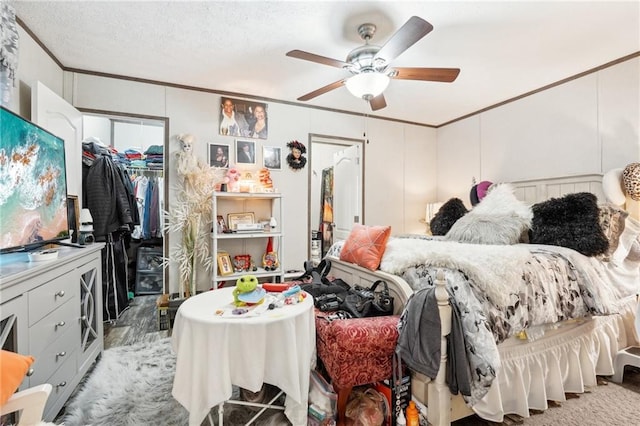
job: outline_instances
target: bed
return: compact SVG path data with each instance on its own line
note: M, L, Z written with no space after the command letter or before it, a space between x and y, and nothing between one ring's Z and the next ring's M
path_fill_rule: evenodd
M412 369L412 395L427 406L430 425L445 425L474 413L489 421L502 422L506 414L529 417L529 410L546 410L549 400L563 401L566 393L581 393L597 385L596 375L612 376L615 355L620 349L639 343L634 326L637 297L640 286L640 222L626 216L617 216L623 223L622 235L616 235L616 246L596 256L581 246L577 249L545 244L481 244L447 240L440 237L412 236L392 236L383 245L379 269L341 255L346 242L335 243L327 255L332 264L330 274L351 284L367 286L381 279L386 281L395 300L395 312L401 315L412 297L428 287L435 291L441 325L439 370L430 377ZM521 203L515 210L523 206L541 216L547 206L546 200L574 199L573 195L594 194L600 208L604 200L600 175L583 175L563 178L521 181L505 185ZM471 381L470 395L452 395L446 378L447 362L455 361L447 351L447 338L453 327L462 326ZM536 230L542 228L531 213ZM484 200L470 211L480 210ZM598 238L587 238L588 245Z

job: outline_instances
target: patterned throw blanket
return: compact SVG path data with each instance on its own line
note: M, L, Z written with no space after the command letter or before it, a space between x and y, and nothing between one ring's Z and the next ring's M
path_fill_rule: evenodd
M613 293L607 285L599 262L591 258L587 258L572 250L559 247L536 245L494 246L466 244L444 241L394 238L389 241L379 269L401 276L414 290L434 285L437 269L444 269L447 285L461 314L468 358L473 378L471 397L465 398L471 407L486 394L500 367L497 344L529 328L571 319L614 313Z

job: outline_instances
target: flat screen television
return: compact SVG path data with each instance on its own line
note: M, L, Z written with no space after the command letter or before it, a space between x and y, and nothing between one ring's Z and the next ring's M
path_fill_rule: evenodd
M67 209L67 190L64 140L5 108L0 106L0 253L22 250L28 251L52 242L56 242L70 237Z

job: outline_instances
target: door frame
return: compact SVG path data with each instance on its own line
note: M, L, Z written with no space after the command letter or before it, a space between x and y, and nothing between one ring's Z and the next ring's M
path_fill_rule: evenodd
M123 120L130 119L135 119L160 121L164 123L164 136L163 149L164 157L163 168L164 190L164 210L169 212L170 206L169 190L170 186L169 171L169 155L168 157L170 139L169 128L169 117L147 115L141 114L112 111L84 108L77 108L81 113L89 115L99 115L114 119L121 116ZM170 287L169 282L170 276L169 272L170 264L163 268L163 293L170 293ZM163 232L163 256L168 259L170 251L169 232ZM164 230L166 223L162 223Z
M361 149L362 172L361 187L361 223L365 223L365 182L366 168L365 156L366 152L365 147L365 139L352 138L313 133L310 133L308 137L308 156L310 160L308 170L308 203L307 212L307 259L311 259L311 233L314 227L312 212L312 203L319 203L319 200L312 200L313 188L313 161L314 157L313 152L313 145L317 144L336 145L334 146L346 147L354 145L359 145Z

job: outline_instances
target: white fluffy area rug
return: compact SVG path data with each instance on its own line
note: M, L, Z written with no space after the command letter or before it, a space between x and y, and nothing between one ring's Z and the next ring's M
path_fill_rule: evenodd
M104 351L98 362L80 389L65 408L65 414L62 421L65 426L138 426L149 425L184 426L188 425L188 411L175 400L171 394L175 369L175 357L168 337L154 342L112 348ZM256 413L254 408L225 404L224 425L242 425ZM282 411L268 410L254 425L285 425L289 424ZM217 408L212 409L212 419L217 424ZM205 418L202 424L209 425L209 421ZM235 389L234 394L239 395L239 391Z

